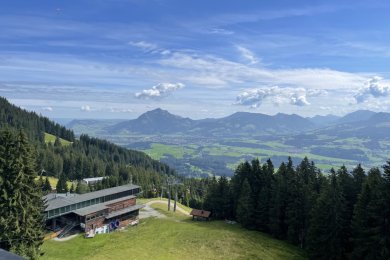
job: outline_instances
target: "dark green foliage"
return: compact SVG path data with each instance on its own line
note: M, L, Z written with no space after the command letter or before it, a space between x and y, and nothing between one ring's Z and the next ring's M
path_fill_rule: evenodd
M313 259L344 259L346 254L345 249L345 227L347 226L348 222L346 211L346 202L337 179L336 173L332 170L329 185L320 196L317 203L313 209L310 224L310 228L308 236L308 249L310 254Z
M29 144L24 133L20 132L14 132L8 129L3 129L0 133L0 232L0 247L25 257L33 259L37 258L39 254L39 248L43 241L43 214L44 204L42 200L41 186L35 180L37 174L34 157L35 152Z
M61 174L57 183L56 188L56 192L59 193L64 193L68 192L67 182L66 178L64 174Z
M290 157L287 163L282 162L278 170L275 174L270 159L262 165L258 160L243 163L238 166L230 182L222 181L224 187L229 186L231 193L230 207L232 216L245 227L266 232L281 239L286 239L292 243L308 250L311 259L389 259L390 239L390 161L383 167L384 171L383 177L378 168L370 169L368 178L360 164L350 174L344 165L336 171L332 169L331 174L327 176L322 174L316 166L306 158L295 168ZM215 213L214 217L218 219L227 218L221 211L222 195L218 181L213 178L203 181L207 188L204 205L209 210Z
M37 167L39 171L43 171L45 175L68 180L79 180L90 177L109 176L109 182L92 189L111 187L127 183L131 181L142 186L143 191L142 196L150 196L155 193L161 191L162 184L167 176L176 175L176 173L166 165L150 158L145 153L126 149L107 141L83 135L77 141L72 131L51 121L47 118L40 116L33 112L26 111L11 104L4 98L0 98L0 127L6 126L15 129L24 129L30 140L38 152L36 159ZM51 143L45 144L44 139L44 133L49 133L57 136L54 144ZM72 142L70 145L62 146L59 137ZM59 190L64 193L67 188L63 181L61 180Z
M244 179L240 191L239 199L238 201L236 214L237 216L237 220L245 227L249 228L253 228L254 224L254 217L253 213L254 205L253 200L251 196L252 193L251 190L249 183L247 179Z
M43 194L47 194L47 193L51 192L52 188L50 183L48 177L46 177L42 187Z
M83 194L89 192L90 192L89 186L80 182L78 182L76 188L75 192L79 194Z
M382 246L378 243L381 238L381 234L379 226L381 216L383 211L381 188L383 181L379 168L374 168L369 171L366 181L364 182L362 191L355 206L353 219L352 222L352 240L353 250L351 254L351 258L358 259L382 259Z
M74 133L70 130L68 130L64 127L49 120L48 118L40 116L33 112L29 112L25 110L19 108L11 104L4 98L0 96L0 127L11 127L19 129L24 129L26 133L30 140L40 140L42 143L44 140L44 132L49 133L69 141L73 142L75 138L74 137Z

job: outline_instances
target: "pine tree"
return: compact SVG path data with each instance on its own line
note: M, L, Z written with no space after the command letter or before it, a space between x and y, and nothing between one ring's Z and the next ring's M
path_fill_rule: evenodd
M15 133L5 129L0 132L0 231L0 248L8 250L25 257L32 259L37 259L39 254L39 248L43 241L43 232L44 220L43 213L44 205L41 190L34 180L38 176L35 165L34 152L23 132Z
M68 192L68 189L65 175L63 174L61 174L57 183L56 188L57 193L64 193Z
M44 194L46 194L50 192L51 192L52 188L49 180L48 177L46 177L42 188Z
M355 193L356 195L360 194L361 191L363 187L363 184L366 178L365 172L361 165L362 164L358 164L358 166L353 169L352 173L354 181Z
M254 223L253 213L254 209L253 200L251 196L251 191L249 183L247 179L244 179L240 192L240 194L237 207L236 214L238 222L242 224L242 226L249 228L253 227Z
M369 172L366 181L364 182L362 191L355 206L353 219L352 222L352 238L353 250L351 254L351 259L381 259L381 247L379 243L381 233L378 225L381 221L377 218L381 216L382 209L381 200L381 193L380 189L383 182L379 168L372 168Z
M382 259L390 259L390 161L389 159L383 167L384 171L383 176L384 181L381 188L381 201L378 203L382 206L382 210L378 220L380 232L380 238L378 242L381 248L381 255Z
M344 210L346 206L345 201L337 180L336 174L332 168L329 187L322 192L315 207L314 207L311 215L310 226L308 234L308 248L311 259L343 259L347 256L343 246L345 242L343 233L346 223Z
M292 167L292 162L290 161L287 166L283 161L281 164L276 174L271 186L272 191L270 212L269 215L269 227L271 234L280 239L285 239L287 234L286 211L288 191L288 179L289 175L293 172Z

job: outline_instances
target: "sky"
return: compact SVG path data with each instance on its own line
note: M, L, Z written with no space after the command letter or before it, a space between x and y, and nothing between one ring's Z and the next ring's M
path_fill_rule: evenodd
M390 112L390 1L301 1L247 1L119 0L41 0L37 1L5 0L0 2L0 94L18 106L52 118L95 118L130 119L155 108L163 108L175 114L196 119L225 116L240 111L269 114L284 113L305 116L334 114L341 115L360 109Z

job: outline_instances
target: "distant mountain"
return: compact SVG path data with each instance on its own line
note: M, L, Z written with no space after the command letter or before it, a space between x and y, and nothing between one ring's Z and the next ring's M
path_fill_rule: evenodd
M137 118L137 119L121 122L112 126L106 127L105 130L110 133L131 133L154 134L164 134L184 132L188 130L194 126L195 121L188 118L184 118L176 115L174 115L165 110L159 108L154 110L146 112Z
M319 115L315 115L317 116L306 118L309 120L313 123L319 126L324 126L336 123L336 121L340 119L341 117L333 115L327 115L323 116Z
M337 121L338 124L345 123L349 123L361 121L365 121L369 119L372 116L376 114L377 113L372 111L366 110L360 110L353 112L346 115L338 120Z
M105 128L106 132L111 134L126 133L161 134L165 134L186 133L196 135L216 135L221 136L230 135L253 134L257 135L261 134L286 133L297 132L314 129L315 125L307 119L296 115L279 114L272 116L258 113L238 112L223 118L212 119L194 120L174 115L165 110L160 109L156 109L143 114L136 119L123 122Z
M335 140L337 139L352 138L369 139L376 144L371 146L371 148L380 149L378 141L383 140L390 140L390 113L380 112L378 113L370 111L362 110L351 113L340 119L333 125L329 126L305 133L306 137L301 136L297 137L297 142L302 142L303 139L309 139L313 141L315 136L328 136Z

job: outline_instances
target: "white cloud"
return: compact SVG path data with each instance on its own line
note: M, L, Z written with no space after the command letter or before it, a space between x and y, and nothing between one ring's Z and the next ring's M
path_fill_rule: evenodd
M135 41L130 41L129 43L130 45L141 49L145 51L145 52L149 52L155 54L157 53L163 55L168 55L172 52L170 50L161 48L157 45L156 44L143 41L133 42Z
M83 107L82 105L80 109L83 111L86 111L87 112L91 111L91 107L88 105L83 105Z
M140 48L146 50L150 50L148 51L154 50L158 48L156 44L150 43L143 41L133 42L135 41L131 41L128 43L132 46Z
M52 110L53 112L53 108L49 106L47 107L42 107L42 110L51 112Z
M136 93L135 96L136 98L145 99L159 99L167 96L179 89L184 87L185 85L181 83L158 83L160 84L154 86L150 89L146 89L141 92Z
M221 28L213 28L208 31L208 32L212 34L228 35L231 35L235 33L232 31Z
M284 104L290 104L296 106L304 106L311 105L307 99L308 96L313 96L318 95L318 91L309 91L303 88L290 88L292 87L283 88L275 86L273 87L267 87L251 89L248 89L239 94L236 98L235 104L238 105L250 106L251 108L255 108L260 107L265 100L271 100L274 105L278 106Z
M131 113L134 111L131 109L123 108L119 108L111 107L109 109L110 112L115 113Z
M246 48L241 46L236 46L236 47L240 53L243 57L244 58L249 61L249 64L255 64L259 62L259 60L253 52Z
M385 97L389 97L390 95L390 85L385 85L380 82L384 79L383 78L376 76L366 82L364 87L360 89L360 91L354 96L357 103L361 103L366 101L367 100L371 97L376 98Z
M304 94L302 95L293 95L290 100L292 105L300 106L304 106L309 105L311 104L306 100L306 95Z

